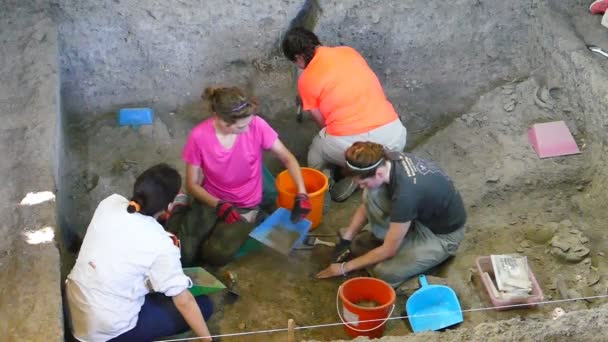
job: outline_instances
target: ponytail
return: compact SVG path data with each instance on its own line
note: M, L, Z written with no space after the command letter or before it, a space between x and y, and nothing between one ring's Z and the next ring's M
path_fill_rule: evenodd
M127 210L129 213L140 212L141 210L141 205L133 199L129 202L127 209Z
M165 164L158 164L148 169L138 176L134 185L133 191L133 195L127 207L127 212L132 213L138 212L143 215L152 216L166 209L177 194L181 186L181 177L175 169Z

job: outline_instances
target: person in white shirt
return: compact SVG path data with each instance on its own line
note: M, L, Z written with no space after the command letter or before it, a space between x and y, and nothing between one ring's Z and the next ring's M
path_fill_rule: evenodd
M204 341L212 340L205 320L212 314L212 303L207 296L193 297L188 289L193 282L183 273L180 258L179 241L164 229L156 220L176 195L181 187L181 177L177 171L165 164L159 164L146 170L136 180L131 201L117 194L110 195L99 204L89 225L77 260L66 281L66 294L73 337L80 341L149 341L191 330Z

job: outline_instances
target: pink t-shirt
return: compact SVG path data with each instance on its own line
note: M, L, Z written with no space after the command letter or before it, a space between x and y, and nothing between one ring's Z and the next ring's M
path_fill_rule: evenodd
M247 131L238 135L234 144L230 149L226 149L218 140L213 123L214 118L209 118L196 126L191 132L186 142L182 155L183 160L189 164L201 167L204 176L201 186L212 195L222 200L230 202L239 207L247 208L256 206L261 202L263 186L262 169L262 151L270 149L279 136L267 122L255 115L250 123Z

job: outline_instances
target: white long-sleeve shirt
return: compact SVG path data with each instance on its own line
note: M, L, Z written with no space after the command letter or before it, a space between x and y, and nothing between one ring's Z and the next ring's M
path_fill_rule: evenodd
M191 285L191 281L182 271L179 248L175 246L169 235L153 217L127 212L128 200L120 195L114 194L103 200L97 208L86 233L76 264L68 276L68 283L66 289L74 337L81 341L106 341L134 328L137 322L139 311L148 292L160 292L171 297L180 293Z

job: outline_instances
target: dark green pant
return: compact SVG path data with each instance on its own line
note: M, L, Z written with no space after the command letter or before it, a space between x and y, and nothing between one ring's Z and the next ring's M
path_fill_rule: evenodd
M193 200L190 207L182 206L176 208L166 225L168 230L179 237L181 245L182 266L187 267L192 266L199 262L215 266L221 266L229 262L248 238L248 234L254 229L254 224L246 222L240 222L228 224L217 219L214 208Z
M180 240L182 264L185 267L193 266L199 262L213 266L221 266L230 262L238 251L245 243L249 237L249 233L266 217L266 213L274 211L276 207L275 202L262 200L264 205L267 201L269 206L263 206L259 211L253 223L243 221L229 224L217 219L214 208L193 200L190 206L181 206L176 208L166 225L167 230L178 236Z

